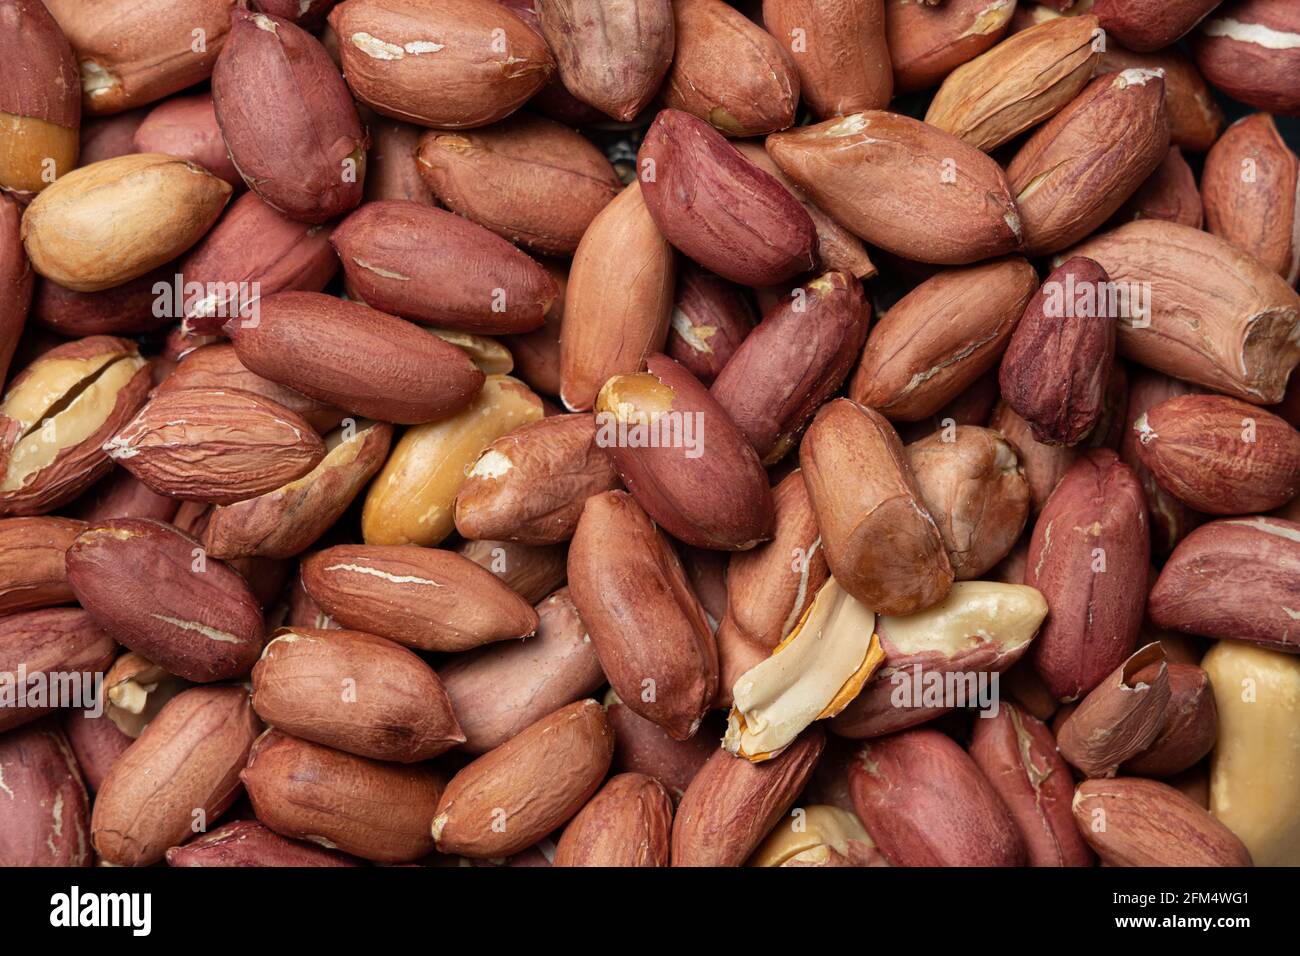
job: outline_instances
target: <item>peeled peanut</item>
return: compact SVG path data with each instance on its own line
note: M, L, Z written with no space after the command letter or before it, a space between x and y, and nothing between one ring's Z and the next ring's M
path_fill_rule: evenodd
M821 589L790 635L766 658L740 676L733 687L734 704L723 744L728 751L753 761L769 759L789 745L813 721L835 716L856 696L886 656L875 633L876 616L831 578Z
M143 731L168 701L192 684L174 675L136 652L128 651L117 658L104 677L105 700L104 709L108 720L129 738L138 739Z
M1245 842L1257 866L1300 866L1300 774L1300 657L1229 640L1217 643L1201 661L1212 682L1219 719L1218 739L1211 759L1210 812Z
M131 154L83 167L61 177L34 200L23 218L21 234L35 271L67 288L84 292L98 291L120 285L165 263L194 245L220 215L232 192L230 185L195 164L161 153Z
M471 467L485 448L497 438L522 425L543 418L542 401L521 382L509 376L489 375L480 393L466 409L447 419L411 428L403 436L368 492L362 517L362 533L367 544L416 544L427 547L439 545L454 529L454 502Z
M862 824L852 812L831 805L813 805L792 810L789 822L777 826L750 859L748 865L762 867L887 866Z

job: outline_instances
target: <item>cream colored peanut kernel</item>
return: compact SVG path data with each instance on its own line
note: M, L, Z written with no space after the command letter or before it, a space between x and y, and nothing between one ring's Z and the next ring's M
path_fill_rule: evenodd
M40 471L49 466L63 449L77 445L95 433L108 419L116 404L117 394L147 362L140 355L107 354L84 360L53 360L37 368L0 404L0 414L22 423L24 433L13 448L0 492L16 491L26 486ZM64 405L65 397L75 392Z
M768 760L782 751L812 722L835 715L854 698L885 657L875 633L876 616L831 578L824 584L798 624L770 656L738 678L733 688L734 704L723 743L728 751L753 761Z
M859 842L868 847L874 847L874 843L858 818L849 811L831 805L813 805L798 809L783 820L761 844L749 861L749 866L764 867L778 867L797 860L816 862L827 857L829 850L844 856L848 854L850 842Z
M1004 648L1011 649L1027 643L1034 637L1049 609L1040 592L1029 586L983 581L955 582L943 601L922 611L903 617L882 616L877 625L878 630L894 652L903 656L930 651L953 655L974 646L995 640Z
M503 375L489 375L474 403L450 418L408 428L371 486L363 508L362 529L366 544L416 544L428 547L437 546L454 531L454 502L460 488L487 446L494 440L523 425L543 418L542 400L517 379Z
M446 329L428 329L431 333L465 352L476 366L486 375L503 375L511 373L514 366L513 357L507 348L495 339L462 331Z
M1210 677L1218 713L1218 733L1211 759L1210 811L1246 845L1256 866L1300 866L1300 657L1229 640L1221 640L1205 656L1200 664Z

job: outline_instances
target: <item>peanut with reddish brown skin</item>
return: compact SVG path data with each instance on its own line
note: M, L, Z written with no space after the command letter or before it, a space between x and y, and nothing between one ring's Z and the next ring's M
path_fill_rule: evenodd
M1092 8L1103 28L1126 46L1137 51L1156 50L1170 45L1188 33L1223 0L1096 0Z
M941 129L908 117L883 111L868 111L770 136L765 146L776 164L815 203L859 237L894 254L920 262L953 265L967 264L1018 250L1023 238L1019 214L1004 170L990 158Z
M625 492L609 491L588 499L568 554L568 574L571 597L593 641L604 672L614 690L633 710L663 727L675 739L687 739L695 734L716 693L718 678L717 647L703 611L670 544L632 497ZM641 614L629 615L630 608L640 608Z
M1097 67L1098 74L1118 72L1132 68L1164 71L1167 110L1169 115L1171 142L1185 150L1202 153L1211 147L1219 136L1224 123L1223 112L1191 58L1174 47L1152 52L1139 53L1126 49L1109 38Z
M49 720L0 736L0 779L4 780L5 815L0 828L0 867L35 867L42 866L83 867L91 865L93 856L90 844L90 814L85 783L66 736L57 723Z
M355 297L378 310L424 324L489 335L529 332L539 327L558 293L555 284L537 262L486 228L450 212L414 202L391 200L369 203L346 218L330 237ZM473 261L476 268L466 271L461 263Z
M546 260L542 264L556 285L559 294L546 313L543 326L531 332L517 335L503 336L501 341L509 350L514 361L515 373L539 394L558 397L560 393L560 333L564 318L570 265L556 260Z
M1289 115L1300 115L1300 89L1294 80L1300 61L1300 10L1286 0L1231 0L1215 8L1213 13L1202 21L1192 41L1192 51L1199 69L1211 83L1232 98L1261 110ZM1214 6L1209 0L1185 0L1189 3Z
M205 825L218 819L239 796L241 775L260 727L243 687L225 685L190 689L171 700L141 736L114 764L97 795L90 824L93 847L106 861L119 866L147 866L162 860L167 850L191 835L194 821L201 818ZM144 805L151 809L147 814L139 811Z
M764 0L762 7L764 25L771 34L784 43L799 75L802 98L820 119L887 107L893 92L893 75L885 27L886 0Z
M10 363L20 339L32 300L35 281L35 276L23 247L20 232L22 209L18 202L10 196L0 194L0 380L7 380Z
M1078 786L1073 803L1074 816L1081 833L1105 865L1157 867L1168 866L1252 866L1251 853L1229 829L1192 800L1167 784L1141 778L1128 777L1109 780L1088 780Z
M1147 314L1140 314L1134 304L1119 319L1117 347L1120 356L1166 374L1257 404L1274 404L1283 398L1287 379L1300 357L1296 331L1300 323L1300 296L1264 264L1213 235L1177 223L1143 219L1088 239L1064 255L1094 259L1120 287L1137 283L1150 290Z
M258 819L281 836L310 842L379 863L405 863L427 855L435 848L428 826L444 787L444 778L428 764L402 765L371 760L298 739L270 729L255 741L239 778L245 786Z
M29 679L51 679L59 675L83 675L78 679L84 681L86 675L100 675L109 668L118 651L112 637L98 626L92 616L81 608L46 608L0 617L0 673L6 674L6 694L12 697L20 684L16 678L24 670ZM16 700L0 712L0 733L34 720L56 708L23 699L21 707ZM94 690L83 683L86 694Z
M872 311L856 278L840 272L829 272L791 291L790 296L769 312L739 347L714 382L710 392L741 430L767 466L782 459L797 441L800 432L821 404L839 389L863 347Z
M101 291L79 292L68 289L51 280L42 278L37 281L31 299L30 315L35 321L62 336L73 338L97 335L131 335L158 330L174 319L171 308L160 308L161 315L155 315L154 305L160 301L156 288L160 282L170 285L174 282L177 268L174 263L168 263L132 280Z
M992 2L988 0L949 0L941 5L918 3L911 0L886 0L885 7L888 48L896 92L908 92L938 85L953 69L983 53L1000 41L1010 25L1012 14L1020 9L1016 4Z
M856 598L875 612L906 615L939 602L950 590L954 574L938 527L922 502L902 444L884 416L846 399L836 399L821 408L800 447L800 461L832 575Z
M664 785L675 803L679 802L690 783L701 768L717 750L725 728L720 714L706 714L701 730L688 740L674 740L663 727L631 710L612 689L606 693L604 702L607 718L615 735L615 747L612 768L619 773L636 773L652 777Z
M277 404L301 416L313 429L322 434L333 431L342 421L346 413L249 371L240 361L234 347L228 341L199 347L188 353L162 383L156 386L152 393L155 397L172 391L189 388L229 388L252 393Z
M1029 424L1004 401L999 399L989 419L989 427L1005 436L1017 451L1020 463L1030 487L1033 514L1039 513L1061 479L1082 453L1076 448L1041 444L1034 439Z
M455 552L490 572L527 602L538 602L565 582L566 571L566 549L563 545L531 546L503 540L465 540L455 547Z
M597 123L603 119L600 110L576 98L565 86L557 69L538 92L529 101L529 107L549 118L573 127ZM538 0L499 0L500 4L509 10L527 25L539 38L546 40L537 7Z
M673 825L671 861L673 867L740 866L795 802L810 777L827 740L823 731L815 726L805 731L794 743L773 759L757 763L736 757L722 749L717 749L695 776L681 798Z
M728 280L750 286L776 285L815 267L816 231L807 212L783 185L744 158L723 136L699 118L676 109L661 110L646 134L638 154L638 175L647 209L664 237L692 260Z
M1132 221L1140 219L1162 219L1200 229L1204 220L1204 209L1196 178L1178 146L1173 146L1156 169L1120 209L1115 218L1120 221Z
M650 355L645 373L612 377L601 390L596 401L597 444L606 450L623 482L641 507L669 533L690 546L723 550L745 550L772 536L774 512L767 476L752 445L712 394L684 368L662 354ZM638 439L638 431L659 431L658 441Z
M232 319L226 327L241 363L252 372L323 402L366 417L402 424L414 424L446 418L471 403L485 378L462 351L404 320L358 304L308 292L282 292L261 301L257 322Z
M262 719L286 733L359 756L402 763L415 763L433 758L465 741L446 693L436 675L418 656L397 644L364 632L283 628L273 634L252 673L252 705ZM344 688L343 709L339 711L340 688Z
M151 110L135 131L133 142L135 152L157 152L180 157L196 163L227 182L237 191L245 187L243 179L230 158L216 117L211 94L197 94L190 96L179 96L167 99Z
M0 520L0 615L69 603L75 599L67 582L65 552L79 533L85 528L85 522L55 517L31 517Z
M1300 158L1283 141L1273 117L1262 113L1249 116L1230 127L1207 154L1201 182L1208 231L1261 260L1294 286L1300 274Z
M990 418L1000 398L996 371L991 369L933 414L916 422L901 422L896 426L903 441L909 444L947 427L969 425L984 427L990 425Z
M982 715L974 723L970 748L971 756L1009 809L1024 841L1029 866L1090 866L1095 858L1075 827L1071 808L1074 786L1070 770L1057 751L1052 734L1043 723L1016 704L1003 702L997 714L990 717Z
M203 535L204 544L213 555L227 560L253 557L291 558L305 551L342 516L371 477L379 470L391 446L392 426L384 423L350 421L344 428L325 437L326 453L318 465L304 476L257 497L213 508Z
M617 488L618 478L607 452L596 444L597 423L591 414L554 415L525 425L492 442L477 459L456 496L456 529L465 537L475 539L508 539L531 545L553 544L571 539L588 496Z
M1150 408L1132 423L1137 436L1137 455L1161 485L1182 502L1200 512L1219 515L1259 513L1283 506L1300 492L1300 434L1281 418L1239 400L1220 395L1184 395L1171 398Z
M0 116L5 117L0 125L0 189L25 202L76 165L81 112L77 62L70 43L44 4L35 0L8 0L0 6Z
M1025 862L1026 849L1018 827L1000 796L972 759L952 740L936 730L918 728L864 744L848 773L854 808L884 857L894 866L1019 866Z
M675 40L673 5L669 0L544 0L539 9L541 29L556 57L559 75L569 93L615 119L626 122L634 119L655 95L673 59Z
M1083 444L1090 448L1103 448L1118 452L1123 438L1128 397L1128 364L1119 360L1112 362L1103 398L1101 412L1098 422Z
M119 114L87 118L82 127L79 162L82 166L134 152L133 136L150 111L149 107L140 107Z
M672 826L672 801L660 781L640 774L621 774L613 777L604 786L569 823L557 845L553 866L668 867Z
M1087 237L1103 224L1158 167L1167 154L1170 137L1162 74L1148 70L1132 69L1099 77L1031 135L1007 167L1007 174L1021 217L1026 255L1037 256L1059 251ZM1110 139L1104 132L1118 127L1127 130L1123 139Z
M1255 516L1217 520L1200 526L1179 543L1164 566L1150 594L1147 611L1153 623L1161 627L1220 639L1249 641L1275 650L1292 651L1300 644L1293 611L1300 609L1300 584L1292 570L1300 554L1300 524L1278 518Z
M175 516L181 504L178 500L155 493L124 469L114 471L75 502L71 511L77 519L92 524L118 517L147 518L169 523Z
M440 668L438 674L466 738L460 749L475 755L490 751L547 714L595 692L605 680L596 651L566 587L542 600L535 608L539 619L536 636L526 640L495 643L454 658Z
M266 203L291 218L318 225L346 213L362 202L368 141L350 93L325 49L312 35L287 20L242 9L234 12L231 32L214 67L212 79L212 105L232 162L251 190L257 193Z
M1011 257L960 269L943 270L915 288L884 315L871 331L849 388L849 397L893 420L918 421L937 412L996 365L1038 286L1037 274L1024 259Z
M612 166L596 147L575 131L545 118L523 114L481 130L457 132L427 131L419 139L415 158L420 175L440 201L453 211L538 255L573 255L590 222L623 188Z
M466 766L452 778L439 801L431 827L438 849L474 858L507 856L526 848L573 817L597 791L608 770L613 752L613 735L600 704L590 698L566 706L537 721L515 737Z
M235 0L186 0L181 6L166 0L149 0L125 10L96 7L88 9L75 0L50 0L50 11L71 43L80 66L83 107L87 113L103 116L147 104L207 79L229 33Z
M633 182L599 213L582 237L569 274L560 343L559 398L570 411L590 410L610 376L640 371L649 355L662 349L667 337L673 306L676 254L650 216L639 182Z
M420 650L461 651L492 642L531 636L538 627L538 616L521 596L466 558L449 551L401 546L340 545L315 553L302 562L301 578L310 596L340 624L379 635Z
M98 791L112 766L134 741L124 733L104 713L92 716L84 710L71 710L64 716L63 728L81 771L87 787L91 792Z
M981 150L991 151L1059 112L1075 98L1092 77L1103 44L1098 44L1097 20L1092 15L1049 20L1011 36L974 59L960 65L948 75L931 102L925 116L926 122Z
M193 283L206 293L183 301L183 329L195 335L218 334L227 320L235 315L251 319L259 306L250 293L238 290L257 289L258 300L282 291L320 292L337 272L339 263L330 245L331 227L294 221L263 201L252 191L238 198L213 228L176 266L186 285Z
M1030 652L1040 676L1058 700L1075 700L1087 694L1133 652L1145 605L1149 544L1145 499L1134 473L1108 450L1093 450L1075 463L1052 492L1034 526L1024 581L1044 594L1051 614Z
M730 137L758 136L790 127L794 121L800 93L799 77L781 42L746 18L744 14L720 0L674 0L675 52L660 95L668 108L690 112Z
M1162 731L1170 699L1168 668L1161 644L1150 644L1140 649L1080 701L1057 731L1057 747L1063 757L1088 777L1114 777L1122 763L1147 749Z
M732 554L727 567L725 613L718 627L720 651L724 658L728 655L721 645L733 637L770 652L787 636L829 576L826 558L811 501L801 470L795 470L772 489L776 517L772 540L754 549ZM732 681L723 680L721 689L729 694Z
M1091 433L1101 417L1107 381L1115 357L1116 319L1107 306L1108 275L1093 261L1079 257L1070 260L1052 272L1031 300L1011 336L1000 365L999 384L1003 399L1027 421L1035 441L1052 445L1076 445Z
M344 76L355 97L384 116L435 128L468 128L486 125L508 116L545 85L555 70L555 62L543 39L515 15L502 16L501 7L492 0L346 0L331 11L327 20L338 36ZM422 45L433 35L445 56L423 55Z
M748 140L735 143L736 147L744 157L760 169L770 174L798 200L813 221L817 234L817 254L822 266L827 269L845 272L863 280L874 278L878 271L862 241L806 197L803 193L775 163L761 142Z
M1142 752L1126 761L1122 768L1124 774L1166 778L1174 777L1198 763L1214 748L1217 734L1217 710L1214 693L1208 674L1196 664L1170 662L1168 666L1169 701L1162 726L1154 741Z
M227 824L167 851L166 862L171 867L349 867L362 866L360 862L341 853L308 843L283 837L254 820L239 820Z
M125 645L189 681L208 682L246 675L262 650L264 631L261 609L243 576L221 561L206 558L198 541L170 524L144 519L123 518L106 521L83 531L68 550L68 579L78 599L99 624ZM141 577L140 568L149 568L149 577Z
M167 391L154 397L102 447L108 455L155 492L183 499L228 505L267 493L312 471L325 456L325 446L310 425L294 412L258 395L231 388L190 388Z
M671 327L665 349L667 355L682 365L704 384L711 386L756 324L755 310L744 290L704 270L687 260L680 264Z
M407 200L429 205L438 205L431 188L421 175L415 155L423 129L413 125L377 115L363 107L359 112L371 138L371 145L367 155L364 201Z

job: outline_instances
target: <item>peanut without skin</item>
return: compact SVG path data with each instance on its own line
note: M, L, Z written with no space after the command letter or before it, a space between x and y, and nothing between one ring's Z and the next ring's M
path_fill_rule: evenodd
M0 0L0 809L0 865L353 866L372 864L622 866L1300 866L1300 380L1300 167L1284 116L1299 114L1300 17L1280 0L1074 3L865 0L341 0L142 0L116 16L66 0ZM6 698L18 673L63 686L61 695ZM102 715L55 678L104 679ZM1260 111L1226 128L1218 91Z

